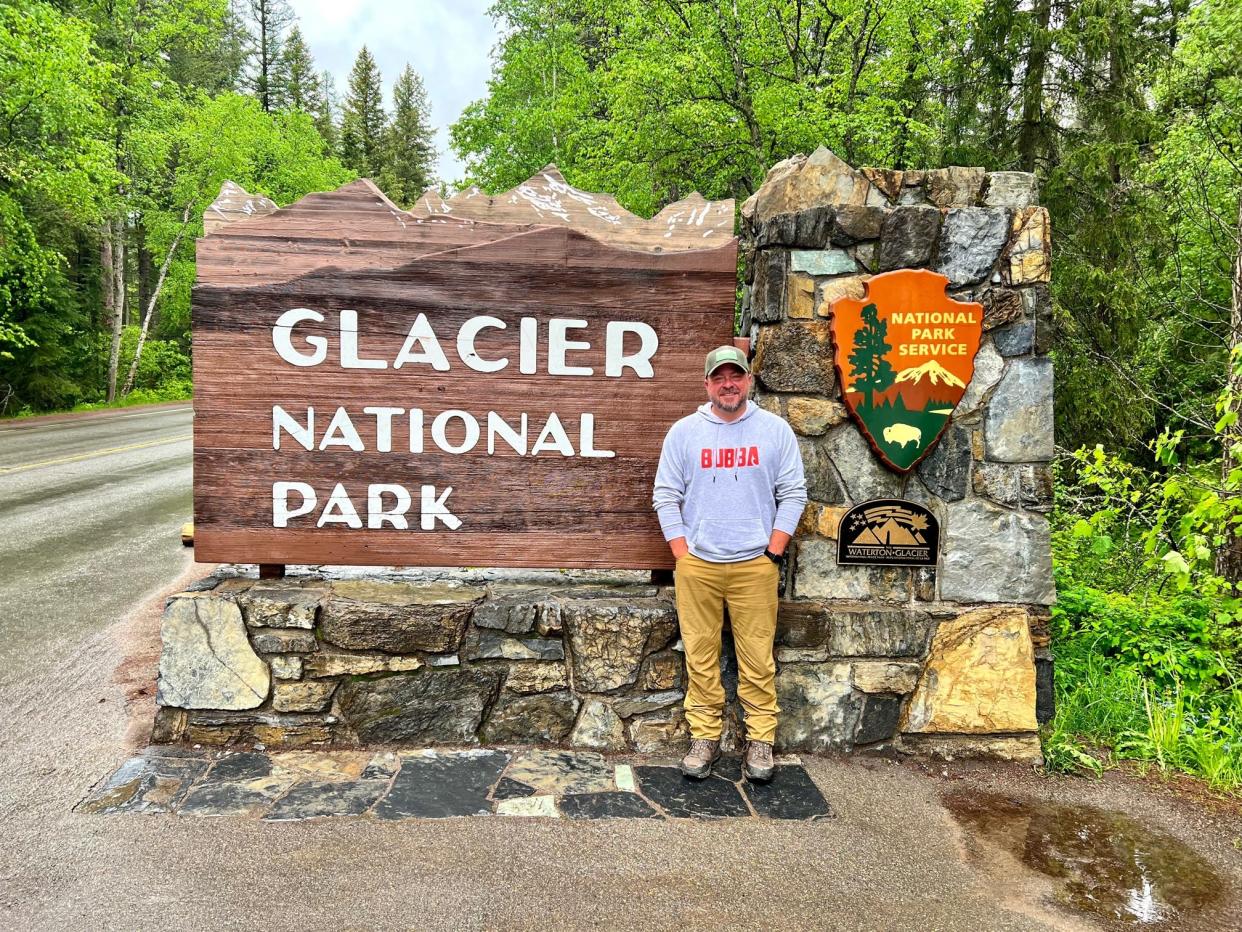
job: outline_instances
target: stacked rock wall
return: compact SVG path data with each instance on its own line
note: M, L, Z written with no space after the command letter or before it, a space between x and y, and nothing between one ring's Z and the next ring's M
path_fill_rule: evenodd
M206 744L258 742L273 747L367 744L560 744L597 750L654 753L677 750L688 740L682 710L683 667L670 588L617 581L548 583L546 579L491 582L374 579L329 581L316 577L258 580L214 577L170 599L163 619L156 742L186 740Z
M791 422L802 446L810 501L793 546L777 639L778 685L783 713L779 741L789 748L828 749L890 742L940 752L1037 756L1036 692L1050 701L1051 659L1047 651L1047 605L1054 601L1047 514L1051 508L1053 443L1049 226L1030 174L963 168L923 171L854 170L825 149L778 164L743 209L743 333L753 341L757 403ZM928 268L948 277L950 296L984 305L984 335L971 381L936 448L910 474L897 474L879 462L844 407L832 355L828 308L839 296L862 298L868 275L904 268ZM909 499L931 509L941 524L941 561L933 568L837 566L837 524L851 505L886 497Z

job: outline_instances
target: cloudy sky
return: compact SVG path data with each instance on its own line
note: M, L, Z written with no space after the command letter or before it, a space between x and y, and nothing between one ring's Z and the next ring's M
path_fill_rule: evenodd
M422 0L404 5L387 0L290 0L318 67L333 72L339 95L346 93L348 75L360 47L366 45L375 58L384 78L386 105L391 110L391 83L407 62L421 74L432 103L432 120L436 127L440 177L450 183L463 176L462 166L449 148L447 129L468 103L483 96L490 73L490 53L497 40L496 30L486 11L492 0Z

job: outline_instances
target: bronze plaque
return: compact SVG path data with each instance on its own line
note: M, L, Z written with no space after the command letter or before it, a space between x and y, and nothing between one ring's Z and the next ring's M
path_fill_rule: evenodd
M936 566L940 535L938 520L929 510L913 502L893 499L877 499L857 505L844 514L838 527L838 564L856 565Z
M668 221L669 236L652 235L639 217L617 217L617 241L575 230L571 209L548 219L546 198L524 223L423 216L401 211L365 180L250 219L224 221L199 242L198 282L193 292L195 559L290 564L664 568L673 564L651 505L652 483L664 435L671 424L703 402L703 354L732 337L737 243L729 233Z

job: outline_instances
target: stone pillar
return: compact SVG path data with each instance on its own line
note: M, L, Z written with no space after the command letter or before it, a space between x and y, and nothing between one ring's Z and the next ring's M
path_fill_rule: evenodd
M788 749L819 750L890 744L945 755L982 754L1037 758L1036 665L1047 683L1047 606L1054 600L1047 512L1051 509L1053 440L1049 223L1031 174L956 167L931 171L854 170L824 148L775 165L761 189L742 206L742 248L745 270L741 333L753 341L757 404L788 419L800 439L811 498L793 547L777 640L782 718L777 744ZM883 466L846 412L834 366L827 310L838 296L862 297L868 275L903 268L927 268L948 276L950 296L984 305L984 334L971 381L937 447L905 476ZM936 569L837 566L836 525L849 506L882 496L908 499L928 507L941 523L941 555Z

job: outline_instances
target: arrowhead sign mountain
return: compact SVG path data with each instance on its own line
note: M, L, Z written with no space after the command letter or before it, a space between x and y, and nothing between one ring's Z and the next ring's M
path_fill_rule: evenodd
M835 361L845 405L881 461L895 471L906 473L930 452L947 425L972 376L982 335L983 305L957 301L945 294L949 279L932 271L907 269L877 275L867 280L863 298L841 297L829 309Z

